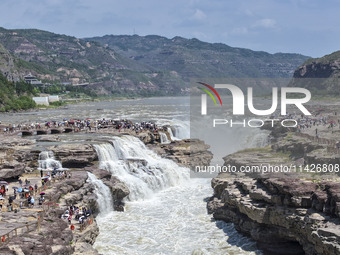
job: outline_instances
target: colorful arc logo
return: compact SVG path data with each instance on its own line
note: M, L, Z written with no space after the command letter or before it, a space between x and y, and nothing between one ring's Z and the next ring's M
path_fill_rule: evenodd
M216 90L211 86L205 83L200 82L196 82L208 88L216 95L219 100L221 106L222 106L222 102L220 97ZM217 104L217 103L214 97L211 92L206 89L198 87L201 90L207 93L213 100L215 104L216 106Z

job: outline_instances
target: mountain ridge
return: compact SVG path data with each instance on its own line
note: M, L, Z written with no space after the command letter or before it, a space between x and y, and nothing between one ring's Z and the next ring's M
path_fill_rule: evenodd
M164 70L170 70L178 72L180 75L190 77L292 77L295 68L309 58L300 54L290 53L278 53L272 54L262 51L255 51L247 49L232 47L222 43L211 43L203 42L197 39L188 39L177 36L170 39L162 36L154 35L141 36L135 35L106 35L102 37L85 38L88 40L99 42L105 47L111 48L120 54L152 67Z
M340 51L338 51L328 54L320 58L311 58L306 61L296 69L294 73L293 78L289 85L292 86L308 88L315 95L340 95Z
M10 29L0 28L0 42L3 46L4 57L0 61L0 71L4 73L11 71L8 77L12 80L21 80L25 74L32 73L44 82L57 83L85 84L87 89L98 95L125 96L123 95L136 96L188 95L190 85L190 78L196 78L251 77L291 77L295 69L308 58L300 54L288 53L278 53L272 54L264 52L232 47L222 43L211 43L203 42L197 39L188 39L177 36L171 39L156 35L150 35L143 37L137 35L129 36L124 35L116 36L106 36L80 39L72 36L62 35L37 29Z

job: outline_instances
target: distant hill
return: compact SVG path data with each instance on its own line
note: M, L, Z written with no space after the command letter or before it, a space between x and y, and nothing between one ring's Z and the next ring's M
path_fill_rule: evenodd
M100 95L108 95L112 94L123 95L162 95L180 93L186 85L183 82L178 80L177 76L167 72L154 73L153 71L137 62L118 54L113 50L102 47L99 43L91 42L73 37L34 29L12 30L0 28L0 42L3 46L0 50L4 51L12 61L8 61L0 58L0 70L4 73L8 73L7 69L11 69L13 74L12 80L18 80L30 72L41 80L49 82L70 82L73 84L80 84L89 83L88 89L92 90Z
M284 53L270 54L265 52L233 47L220 43L209 43L203 42L197 39L187 39L180 37L175 37L171 39L154 35L145 36L131 35L108 35L101 37L86 38L86 40L95 41L106 47L114 50L120 54L155 70L176 72L183 80L187 81L191 78L204 77L240 77L244 78L263 77L292 77L293 73L297 66L301 65L308 57L298 54L288 54Z
M312 91L316 95L325 95L329 94L334 95L340 95L340 51L338 51L320 58L312 58L306 61L305 63L298 67L294 73L290 86L303 87L307 88Z
M295 69L309 57L301 55L280 53L273 54L232 47L219 43L212 44L193 39L187 39L180 37L175 37L171 39L159 36L107 36L82 39L35 29L16 29L12 30L0 28L0 70L10 81L18 81L30 72L40 80L53 84L60 83L85 84L87 90L96 95L137 96L185 95L189 93L190 78L257 77L291 77Z

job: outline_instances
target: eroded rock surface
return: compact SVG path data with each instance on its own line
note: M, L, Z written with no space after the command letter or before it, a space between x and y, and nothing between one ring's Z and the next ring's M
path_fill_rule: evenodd
M215 193L208 205L209 211L213 213L214 218L234 223L237 230L251 236L267 254L305 254L324 254L334 255L340 253L339 205L339 184L326 182L321 184L289 178L285 179L254 179L243 176L239 177L228 175L221 175L211 181ZM280 247L286 247L283 252Z
M202 141L197 139L185 139L180 141L176 141L169 144L165 144L149 145L148 146L162 156L162 157L170 159L182 166L186 166L187 167L199 165L200 166L205 166L209 164L214 154L207 150L211 147Z

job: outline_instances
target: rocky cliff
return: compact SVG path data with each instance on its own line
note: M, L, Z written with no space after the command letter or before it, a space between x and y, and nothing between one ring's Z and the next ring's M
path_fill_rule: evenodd
M310 89L317 96L326 94L339 95L340 82L339 78L340 66L340 51L338 51L320 58L312 59L307 60L306 62L295 70L293 78L291 82L290 81L290 86L300 87L304 87Z
M98 159L96 152L93 147L92 145L86 144L60 144L62 145L57 145L49 148L49 150L53 151L56 158L57 159L61 161L64 167L71 168L81 168L87 166L92 165L92 162Z
M207 207L216 219L234 223L237 230L252 237L258 244L265 254L311 254L335 255L340 253L340 234L339 230L340 202L338 195L340 187L338 183L328 182L315 183L298 179L284 178L261 178L255 179L243 176L234 176L223 174L213 180L214 196Z
M30 170L31 163L35 158L34 154L30 154L30 150L35 143L35 141L30 140L26 139L22 139L18 137L9 137L1 136L0 151L0 179L8 179L15 178L21 175L26 171Z
M327 173L320 174L302 171L298 166L304 166L311 163L340 164L339 154L327 153L327 143L314 142L305 136L289 132L276 137L275 142L270 146L262 148L247 149L224 157L225 165L236 166L236 173L221 173L211 181L214 191L214 195L208 203L208 209L216 219L234 223L237 230L253 238L265 254L276 255L302 254L315 255L324 254L334 255L340 253L340 201L339 196L340 188L338 175ZM289 171L283 173L265 172L245 173L241 171L241 167L248 166L258 167L269 164L273 166L297 166Z
M162 157L170 159L182 166L189 167L199 165L203 166L208 165L213 157L213 155L208 149L211 147L202 141L197 139L185 139L180 141L176 141L169 144L151 144L147 146L152 149L158 153Z
M20 79L20 75L18 70L14 62L14 59L12 55L6 50L2 44L0 44L0 73L1 73L10 81L19 81Z

